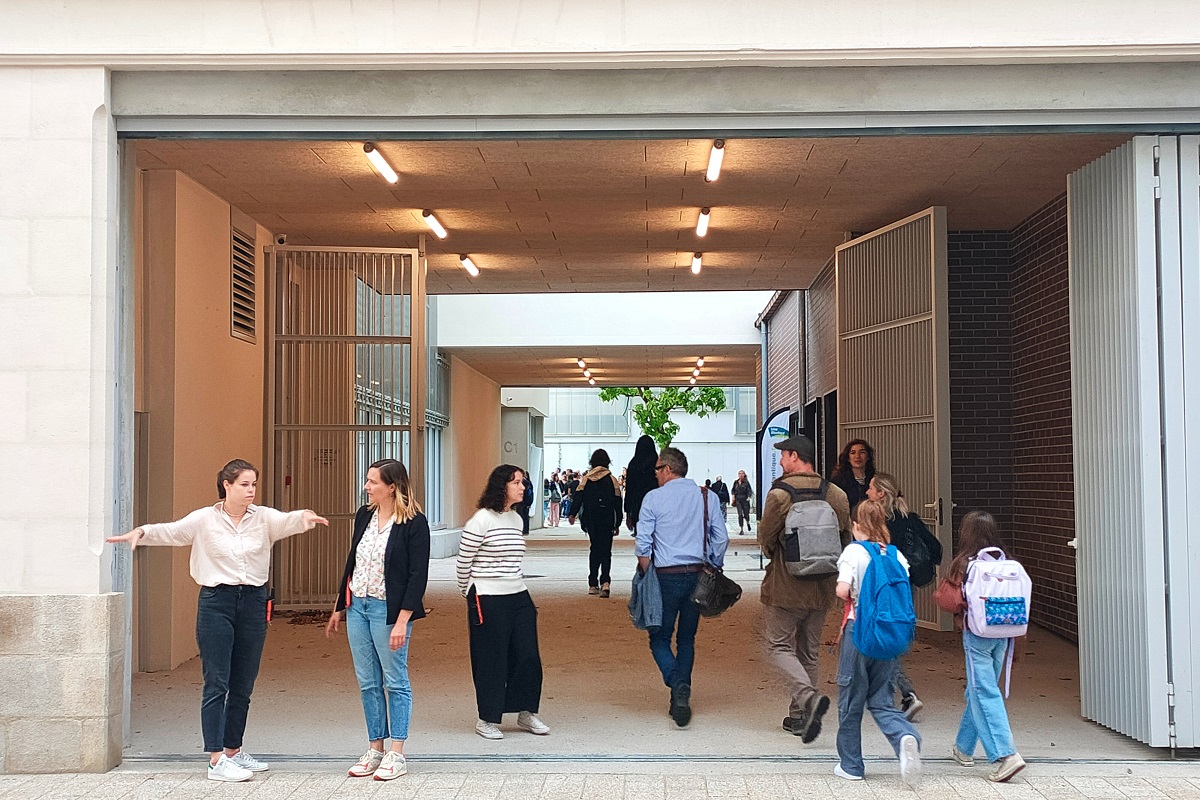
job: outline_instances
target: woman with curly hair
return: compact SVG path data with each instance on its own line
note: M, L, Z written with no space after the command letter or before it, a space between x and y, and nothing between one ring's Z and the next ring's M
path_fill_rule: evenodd
M847 443L839 455L837 463L829 480L843 490L847 496L851 509L867 498L866 491L876 471L874 450L869 443L862 439L853 439Z
M505 736L499 727L504 713L518 713L517 726L540 736L551 731L537 716L543 680L537 633L537 612L523 579L522 565L525 552L521 518L513 507L522 502L525 490L523 470L508 464L495 467L477 504L478 511L464 524L456 566L458 589L466 599L471 664L478 709L476 732L485 739L501 739Z

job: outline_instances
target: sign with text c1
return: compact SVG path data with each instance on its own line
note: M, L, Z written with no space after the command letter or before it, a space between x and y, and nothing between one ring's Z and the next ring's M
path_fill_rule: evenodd
M759 468L757 472L756 503L756 515L761 519L762 506L764 493L783 472L780 462L781 451L774 448L774 444L789 437L790 407L784 407L771 414L757 434L759 461Z

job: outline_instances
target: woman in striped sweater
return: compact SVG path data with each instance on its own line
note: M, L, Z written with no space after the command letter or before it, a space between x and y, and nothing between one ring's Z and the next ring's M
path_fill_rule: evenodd
M524 471L510 464L494 468L477 506L478 510L463 527L456 567L459 592L466 598L472 672L478 707L477 734L488 739L502 739L504 734L499 727L503 713L518 712L517 726L537 735L547 735L551 729L538 719L542 680L536 622L537 612L523 580L522 565L525 549L520 515L512 507L522 502L524 491Z

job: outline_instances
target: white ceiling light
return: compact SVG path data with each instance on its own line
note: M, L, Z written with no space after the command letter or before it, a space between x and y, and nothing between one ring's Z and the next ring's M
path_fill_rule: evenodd
M469 274L473 277L479 276L479 270L470 257L464 254L459 256L460 263Z
M701 209L696 228L696 233L697 237L704 237L708 230L711 212L709 208L706 207Z
M700 373L700 369L699 368L695 368L692 372L693 377L699 377Z
M711 182L718 180L724 156L725 141L722 139L716 139L713 144L710 153L709 161L706 173L706 181Z
M431 210L426 209L422 211L422 218L429 228L441 239L445 239L448 235L446 230L433 214Z
M583 358L579 358L577 361L578 366L582 369L586 368L586 363Z
M695 385L697 381L696 377L692 377L688 380L691 385Z
M703 357L699 357L696 362L697 367L703 367L704 363L704 359Z
M398 180L398 176L396 172L384 158L373 143L365 143L362 148L368 158L382 177L390 183L395 184Z
M592 377L592 372L588 369L584 369L583 374L585 377L590 378Z
M588 381L590 385L594 386L596 382L594 378L589 378Z
M691 266L691 272L698 275L701 271L702 265L702 253L696 252L693 256Z

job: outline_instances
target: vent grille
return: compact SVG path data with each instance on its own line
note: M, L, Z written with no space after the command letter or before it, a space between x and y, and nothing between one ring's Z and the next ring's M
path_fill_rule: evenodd
M236 229L231 229L231 336L252 343L256 343L256 284L255 239Z

